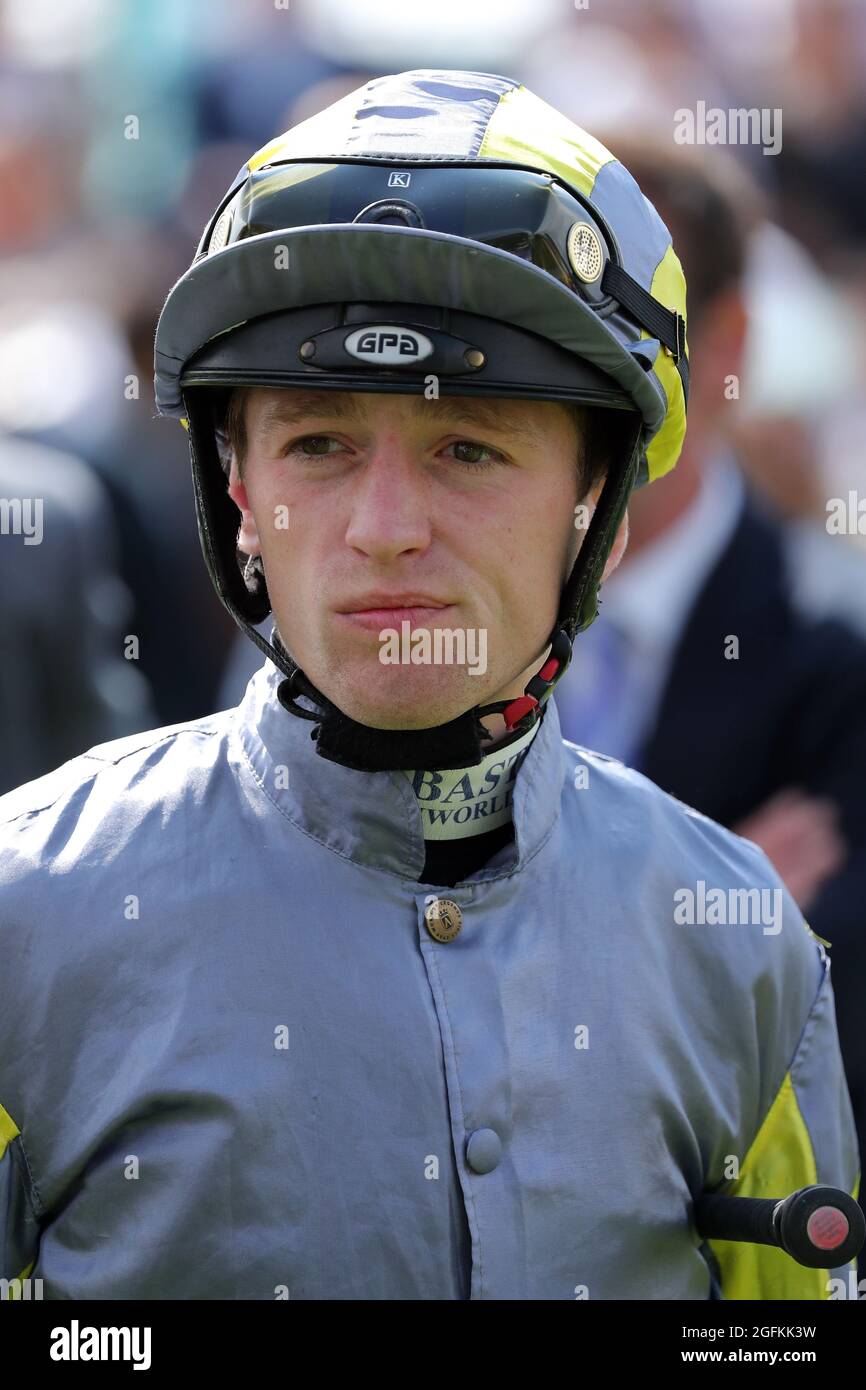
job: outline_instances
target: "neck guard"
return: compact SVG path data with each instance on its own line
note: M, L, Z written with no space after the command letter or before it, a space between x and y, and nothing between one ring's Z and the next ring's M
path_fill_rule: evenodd
M468 839L505 826L512 820L511 799L518 770L540 726L540 718L526 733L515 735L496 745L471 772L465 769L438 771L402 771L411 784L421 814L425 841L445 842Z

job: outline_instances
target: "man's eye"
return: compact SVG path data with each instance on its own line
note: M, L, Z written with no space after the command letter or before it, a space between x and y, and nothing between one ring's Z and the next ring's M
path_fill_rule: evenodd
M339 441L330 436L318 435L311 435L300 438L288 445L285 450L286 455L299 451L303 457L321 457L326 456L334 452L326 447L313 447L308 450L305 446L326 446L332 442L338 451L343 447Z
M469 440L459 440L446 447L464 452L459 456L455 456L458 461L471 468L480 469L492 467L502 456L488 447ZM490 457L486 459L478 458L477 454L486 454ZM476 457L468 457L466 453L476 455Z

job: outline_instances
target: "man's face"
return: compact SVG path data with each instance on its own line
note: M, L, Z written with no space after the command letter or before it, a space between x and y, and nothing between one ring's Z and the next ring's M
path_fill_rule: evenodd
M561 591L585 531L575 527L578 483L576 427L569 411L559 404L384 394L254 388L246 398L247 451L242 484L234 461L229 492L242 514L240 548L261 556L280 637L311 681L348 716L373 727L413 729L446 723L473 705L517 696L544 658Z

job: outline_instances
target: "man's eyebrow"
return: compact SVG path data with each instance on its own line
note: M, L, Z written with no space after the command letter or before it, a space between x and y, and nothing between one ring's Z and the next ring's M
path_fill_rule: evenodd
M522 443L537 447L543 443L536 428L528 421L518 422L509 400L504 399L457 397L442 397L430 402L435 414L444 421L459 422L465 420L487 429L506 434Z
M454 397L441 397L425 403L425 408L440 422L468 422L485 429L504 433L524 444L538 448L542 441L536 428L527 421L518 422L509 399ZM271 400L263 409L258 426L259 433L264 434L275 426L296 424L311 416L343 417L357 422L367 418L350 392L294 389L283 398Z
M279 398L271 400L263 409L258 426L259 433L264 434L272 427L278 425L295 424L312 415L340 416L357 420L363 419L362 413L350 393L343 391L310 390L294 389Z

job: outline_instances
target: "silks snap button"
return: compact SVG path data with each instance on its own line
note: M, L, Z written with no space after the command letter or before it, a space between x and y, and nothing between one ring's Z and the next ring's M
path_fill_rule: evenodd
M500 1161L502 1152L502 1143L497 1133L492 1128L483 1128L473 1132L469 1137L466 1146L466 1159L469 1166L476 1172L480 1174L488 1173L497 1167Z
M424 915L428 932L435 940L445 943L452 941L460 932L462 925L462 911L458 904L450 899L436 898L427 904Z

